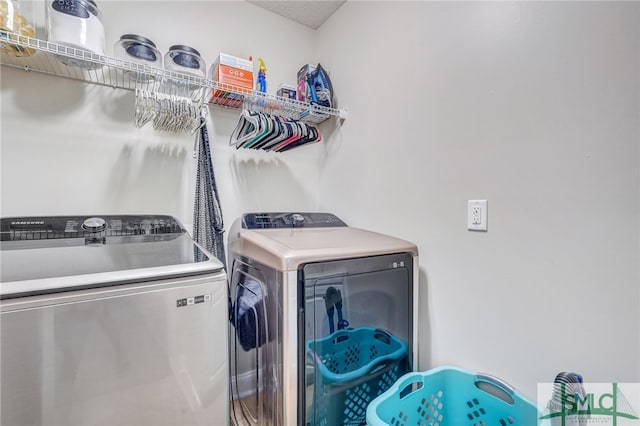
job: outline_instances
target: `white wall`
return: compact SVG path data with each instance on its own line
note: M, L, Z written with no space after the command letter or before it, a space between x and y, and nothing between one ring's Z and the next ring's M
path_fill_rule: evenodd
M349 2L345 3L318 31L319 61L329 66L342 106L349 108L349 119L329 143L322 163L320 209L334 212L350 224L396 235L416 242L420 249L423 297L421 313L422 337L421 369L447 364L493 373L535 399L537 382L551 382L558 371L581 371L589 381L640 381L639 253L640 35L640 3L542 2ZM489 232L481 233L466 231L466 202L470 199L489 199Z
M2 109L1 120L1 215L145 213L173 214L189 227L192 221L195 172L195 161L192 157L194 136L154 132L150 124L140 130L133 126L134 92L89 85L3 66L1 72ZM294 83L299 66L313 59L314 31L242 1L179 1L98 1L107 38L107 55L113 55L114 42L124 33L137 33L152 39L164 54L172 44L187 44L197 49L209 65L220 51L242 57L264 57L267 67L268 92L273 93L281 82ZM227 229L241 212L255 210L316 210L318 203L318 170L315 166L318 148L310 147L282 155L236 149L228 146L229 137L238 120L238 111L211 107L210 131L216 176Z
M580 370L590 381L640 381L639 209L640 11L639 3L515 3L347 2L317 33L243 2L102 2L109 46L124 32L141 33L156 41L163 52L173 43L186 43L199 49L208 63L220 52L266 58L271 91L281 82L292 82L301 63L319 61L328 68L341 103L351 113L341 129L332 133L331 124L323 126L330 141L279 156L228 148L228 139L238 112L212 108L213 155L227 228L241 212L251 210L328 210L352 225L393 234L416 242L420 247L423 295L421 315L423 349L420 368L449 364L494 373L534 398L536 382L549 381L559 370ZM150 128L136 129L132 123L133 94L1 67L1 215L116 213L169 213L189 224L192 216L194 168L192 136L160 134ZM465 229L466 199L489 199L489 233L472 233Z

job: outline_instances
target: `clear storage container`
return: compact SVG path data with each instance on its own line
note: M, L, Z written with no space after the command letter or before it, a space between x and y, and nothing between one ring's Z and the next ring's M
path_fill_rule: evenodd
M86 51L98 55L105 55L105 33L97 5L94 0L56 0L47 2L47 36L49 41L55 43ZM96 63L75 58L59 55L58 59L67 65L85 68L102 67Z
M191 75L197 77L204 78L206 71L206 65L204 61L197 50L191 47L184 45L175 45L170 47L165 56L164 66L167 70L179 72Z
M147 38L136 34L123 34L116 43L114 49L116 58L140 65L161 69L163 65L162 55L156 46L154 42ZM137 80L149 80L153 78L152 74L143 72L127 71L125 75Z
M9 39L13 39L22 36L36 38L36 28L34 2L29 1L7 0L0 0L0 31L16 34L18 36L9 35ZM34 54L36 50L5 42L0 42L0 50L2 53L20 57L30 56Z

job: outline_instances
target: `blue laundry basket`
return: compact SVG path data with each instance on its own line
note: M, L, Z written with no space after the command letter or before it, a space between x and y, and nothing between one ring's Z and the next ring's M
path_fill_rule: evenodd
M405 374L390 388L371 402L367 408L366 421L369 426L486 426L534 426L538 424L539 413L536 405L518 393L509 385L497 378L487 375L474 373L453 367L442 367L422 372Z
M312 426L363 425L366 419L366 409L371 401L390 387L404 374L410 371L406 343L386 331L367 327L361 327L356 329L340 330L322 339L307 341L307 355L313 359L316 371L314 386Z

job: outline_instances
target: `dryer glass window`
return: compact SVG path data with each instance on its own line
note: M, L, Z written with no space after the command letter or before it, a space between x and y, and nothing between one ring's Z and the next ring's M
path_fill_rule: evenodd
M401 375L411 370L412 349L411 345L413 309L412 255L399 254L308 264L302 268L302 282L304 286L304 337L305 354L304 371L300 371L302 395L299 400L305 402L306 423L310 425L335 424L358 424L365 421L367 403L390 387Z

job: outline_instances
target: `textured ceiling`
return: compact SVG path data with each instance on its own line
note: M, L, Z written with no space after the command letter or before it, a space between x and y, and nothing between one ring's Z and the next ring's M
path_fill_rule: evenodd
M277 1L259 0L246 0L250 3L313 29L319 28L346 0L338 1L332 1L324 0L320 1L308 0L281 0Z

